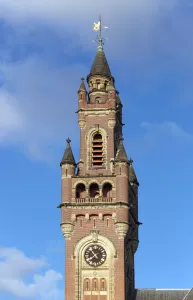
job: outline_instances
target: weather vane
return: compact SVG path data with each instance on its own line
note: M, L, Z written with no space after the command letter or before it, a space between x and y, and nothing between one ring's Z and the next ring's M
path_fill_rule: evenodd
M102 51L104 43L106 39L102 37L102 31L105 29L109 29L107 28L109 27L105 26L102 27L101 17L99 14L99 20L96 24L95 21L93 25L93 30L95 31L99 31L99 35L98 33L96 40L92 42L97 42L98 44L98 48L99 50L101 49Z

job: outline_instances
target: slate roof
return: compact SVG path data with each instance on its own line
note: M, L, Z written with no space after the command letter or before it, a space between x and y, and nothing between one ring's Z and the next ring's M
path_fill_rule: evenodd
M129 161L123 144L123 139L121 136L119 143L119 144L116 155L115 162L126 162L128 163Z
M137 290L136 291L136 297L133 299L138 300L193 300L190 298L188 298L188 292L189 294L190 290L168 290L150 289L139 289Z
M193 287L188 293L184 299L182 300L193 300Z
M129 180L130 182L139 186L139 181L138 183L137 177L135 171L133 167L133 161L131 158L129 161Z
M77 165L76 164L75 160L70 144L71 140L69 138L65 141L67 141L67 143L65 151L61 162L60 165L61 166L65 164Z
M87 82L90 76L99 75L104 76L110 78L112 78L111 72L109 66L104 52L103 49L98 49L92 66L91 69L90 73L87 77Z

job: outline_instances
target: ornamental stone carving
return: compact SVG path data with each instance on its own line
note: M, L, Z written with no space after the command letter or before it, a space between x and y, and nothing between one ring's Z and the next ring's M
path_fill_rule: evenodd
M61 229L63 234L66 239L70 238L72 235L74 228L74 227L73 223L62 223L61 225Z
M108 121L108 125L110 128L114 128L116 123L115 119L109 119Z
M91 230L90 233L91 233L93 242L97 242L98 241L98 237L99 231L97 230Z
M120 239L124 238L126 235L128 231L129 227L128 223L121 222L117 222L115 225L116 234L118 235Z
M78 122L81 129L83 129L86 125L86 121L84 120L79 120Z

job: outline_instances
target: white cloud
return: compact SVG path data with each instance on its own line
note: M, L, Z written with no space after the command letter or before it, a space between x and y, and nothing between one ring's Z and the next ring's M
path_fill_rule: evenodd
M177 143L179 147L181 145L186 145L188 144L193 145L193 135L183 130L179 125L174 122L153 123L146 122L142 122L141 125L142 128L145 129L144 141L148 147L161 146L162 150L167 144L167 148L171 142Z
M36 259L26 257L24 253L14 248L0 248L0 293L6 293L16 297L20 299L24 298L41 299L53 299L55 300L60 299L61 293L58 287L58 282L62 279L62 275L55 271L50 269L46 271L43 275L40 272L42 268L48 267L48 266L44 258ZM30 275L32 275L32 279L30 283L26 283L25 278Z
M24 125L24 120L20 111L19 108L14 105L15 101L16 100L5 91L1 90L0 91L0 142L1 142L7 138L14 135L18 131L22 130L22 129Z
M74 64L69 62L68 58L72 60L71 53L77 47L85 52L92 48L93 53L95 48L91 42L95 35L92 30L92 22L98 18L98 11L103 12L104 22L110 27L106 34L110 40L106 46L109 53L108 58L111 66L112 60L119 65L119 71L132 75L132 71L138 70L138 75L147 78L153 67L152 75L160 72L160 67L152 61L157 54L158 61L162 61L162 56L159 60L159 55L177 57L177 63L181 62L179 56L188 61L190 67L192 63L193 40L186 33L191 23L181 22L181 17L176 17L172 12L176 10L180 1L176 0L163 1L159 0L126 0L114 1L106 0L105 5L108 9L103 9L105 2L101 0L94 2L89 0L68 2L60 0L33 0L0 0L0 14L11 29L5 35L6 47L2 44L0 52L0 79L3 84L3 89L0 88L0 144L15 144L32 156L41 159L50 159L50 154L61 140L66 138L66 133L74 137L78 128L73 127L76 121L76 116L72 114L77 110L77 96L76 92L79 86L79 78L88 74L88 69L81 62L81 58ZM58 56L58 47L61 56L62 50L66 61L60 66L57 60ZM172 30L163 24L164 17L171 20ZM45 34L40 32L42 28L48 29ZM28 53L28 49L35 48L32 54ZM15 59L15 53L20 55L17 62ZM130 65L134 66L129 73L127 69ZM189 47L184 47L187 41ZM186 41L181 43L182 37ZM183 24L179 29L178 24ZM127 80L125 74L123 80Z
M65 143L64 129L68 127L68 134L72 136L75 134L75 128L71 126L73 120L76 125L77 98L77 91L79 87L81 77L86 71L84 66L78 65L67 67L49 68L41 59L35 58L16 63L4 64L0 65L4 80L4 92L0 92L0 143L18 143L22 144L23 149L29 153L34 157L41 159L48 158L49 154L48 148L53 147L63 140L63 146Z
M180 1L176 0L168 0L167 2L160 0L120 0L119 2L107 0L105 2L105 6L108 7L108 11L104 9L104 0L99 0L96 2L92 2L88 0L80 1L76 0L72 2L67 2L60 0L46 0L42 1L34 0L35 1L27 0L18 0L17 2L13 0L1 0L0 3L1 12L4 17L15 19L20 18L26 19L30 17L34 18L49 19L59 19L65 22L70 20L70 16L74 15L74 22L71 21L72 27L76 19L77 20L89 18L88 14L92 12L96 18L100 10L106 15L109 10L113 18L120 16L120 12L124 13L126 10L134 12L139 11L143 13L159 11L160 8L167 7L171 7L175 5Z

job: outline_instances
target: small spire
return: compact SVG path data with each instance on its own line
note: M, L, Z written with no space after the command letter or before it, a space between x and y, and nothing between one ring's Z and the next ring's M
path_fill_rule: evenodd
M121 135L119 138L119 144L116 155L115 162L124 162L128 163L129 162L128 159L123 143L124 138Z
M87 92L86 89L84 81L84 77L82 77L81 80L80 88L79 88L78 92L82 91Z
M139 181L138 183L137 177L135 171L133 167L133 162L132 158L130 158L129 163L129 180L130 182L139 186Z
M71 147L70 142L71 144L71 141L69 137L66 141L67 143L65 151L61 162L60 165L61 166L65 164L70 164L76 166L76 164L73 153Z

